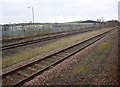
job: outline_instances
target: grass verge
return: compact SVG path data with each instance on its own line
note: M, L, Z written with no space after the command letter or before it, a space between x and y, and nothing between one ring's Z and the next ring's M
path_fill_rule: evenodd
M81 72L84 72L90 69L86 66L79 66L74 68L73 67L71 74L73 75L77 74Z
M98 48L100 51L104 51L108 49L110 45L109 44L108 42L103 42L105 43L101 43L98 47Z
M81 34L78 34L78 35L67 38L64 38L54 42L47 45L45 45L41 47L37 47L33 49L34 48L27 49L19 52L15 54L10 56L6 56L5 58L2 58L2 68L4 68L11 65L18 63L22 61L36 56L50 51L64 46L71 44L84 39L92 36L105 31L109 29L107 28L105 29L104 29L96 31L89 32Z
M116 34L112 34L111 37L113 39L114 39L118 36Z

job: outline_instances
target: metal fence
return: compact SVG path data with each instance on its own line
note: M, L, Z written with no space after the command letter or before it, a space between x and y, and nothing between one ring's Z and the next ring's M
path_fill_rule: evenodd
M24 36L37 35L55 32L65 31L74 30L83 29L87 28L94 27L104 26L104 24L97 23L95 24L53 24L39 25L34 25L36 24L32 25L33 24L29 25L0 25L0 32L2 32L2 36L3 38L8 37L15 37Z

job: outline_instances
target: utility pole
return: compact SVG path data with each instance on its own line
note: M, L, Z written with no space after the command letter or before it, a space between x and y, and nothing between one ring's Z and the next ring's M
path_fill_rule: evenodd
M29 7L27 8L32 8L32 18L34 24L34 8L33 7Z

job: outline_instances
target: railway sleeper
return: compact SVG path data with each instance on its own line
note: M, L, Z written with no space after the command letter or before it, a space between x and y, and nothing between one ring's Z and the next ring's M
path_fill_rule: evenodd
M68 49L70 50L67 50L63 53L66 55L74 51L73 49ZM75 48L75 50L76 50L76 49Z
M20 71L17 72L18 74L19 75L26 77L30 76L30 74Z
M63 57L65 56L56 56L57 60L62 58Z
M67 51L65 52L61 55L65 56L71 53Z
M70 50L65 51L70 53L73 52L73 49L68 49Z
M46 59L46 61L52 62L56 62L54 61L58 60L58 58L54 56L49 57L51 58Z
M14 83L10 80L2 79L2 85L12 85Z
M24 77L19 75L19 74L16 73L12 75L14 77L18 79L23 79Z
M14 76L5 76L5 78L13 82L14 83L18 82L20 80L17 78L12 77Z
M84 45L81 44L77 46L79 47L78 48L82 47Z
M71 48L62 52L62 53L58 53L58 54L56 54L55 56L53 56L56 60L57 58L61 58L62 59L64 57L68 55L71 53L71 50L72 52L78 50L79 47L79 45L75 47ZM9 75L4 77L3 83L5 82L6 83L6 79L9 83L8 84L10 83L11 84L13 83L13 84L21 80L20 79L18 79L19 75L16 75L16 73L15 74L13 74L11 76ZM31 75L30 73L31 73L31 69L32 71L38 71L36 69L32 68L32 66L31 67L30 66L23 69L22 69L22 71L19 72L20 73L20 75L23 74L23 76L27 76L27 77ZM39 62L39 63L42 63L40 65L39 64L34 64L35 66L40 66L42 69L45 68L48 65L52 64L48 61L49 58L46 59L45 60ZM98 37L96 39L92 39L82 44L82 45L80 45L82 48L84 45L86 45L92 42L94 42L95 40L99 39L100 37L99 38ZM50 59L52 59L53 61L52 56L50 57ZM56 62L54 61L54 62ZM73 49L74 49L74 50ZM43 66L44 65L44 66ZM28 73L27 72L28 72ZM32 73L33 73L33 72ZM26 74L27 73L27 74ZM10 82L9 81L10 81Z
M65 56L63 55L58 54L54 56L51 56L53 61L55 61Z
M34 65L40 68L41 69L46 67L44 66L43 66L40 64L36 64Z
M79 44L71 49L71 50L75 50L79 48L79 46L83 45L84 43L83 44Z
M38 71L37 69L30 67L27 68L35 72Z
M54 55L58 58L60 58L65 56L64 53L65 52L58 54Z
M48 62L50 64L54 62L55 60L54 61L50 59L46 59L45 62Z
M43 61L40 62L50 65L48 64L52 64L45 60Z
M71 53L78 49L79 48L75 49L71 49L67 51L70 53Z

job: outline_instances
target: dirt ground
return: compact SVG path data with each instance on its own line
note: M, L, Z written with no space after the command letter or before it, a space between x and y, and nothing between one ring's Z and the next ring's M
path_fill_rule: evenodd
M88 48L84 49L83 52L80 52L68 59L64 61L60 64L59 64L51 69L43 73L42 75L38 76L32 80L24 84L25 85L116 85L120 84L118 82L118 37L117 32L115 32L111 34L97 43Z

